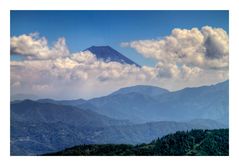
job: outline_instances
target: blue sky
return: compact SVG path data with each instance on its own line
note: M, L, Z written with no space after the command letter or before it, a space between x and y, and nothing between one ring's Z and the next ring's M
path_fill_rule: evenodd
M17 36L23 34L28 34L34 32L40 33L40 36L44 36L48 39L49 43L52 43L60 37L65 37L69 48L71 52L76 52L87 48L93 45L109 45L128 57L141 65L147 65L154 66L154 61L144 58L136 53L136 51L130 48L124 48L120 47L120 42L126 42L145 39L158 39L170 34L172 29L177 28L184 28L189 29L193 27L199 28L206 25L223 28L227 33L229 30L228 24L229 20L229 15L228 11L11 11L11 36Z

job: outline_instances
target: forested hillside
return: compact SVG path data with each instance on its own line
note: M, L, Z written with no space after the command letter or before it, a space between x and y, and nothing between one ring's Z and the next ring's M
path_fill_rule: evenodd
M75 156L79 155L84 156L115 156L113 155L122 156L146 156L150 155L165 156L179 156L190 155L195 156L193 155L200 156L225 156L229 155L229 129L218 129L214 130L202 130L180 131L173 134L166 135L160 139L154 140L148 144L142 144L134 146L129 144L103 144L87 145L83 145L72 147L56 153L46 154L47 155L71 155Z

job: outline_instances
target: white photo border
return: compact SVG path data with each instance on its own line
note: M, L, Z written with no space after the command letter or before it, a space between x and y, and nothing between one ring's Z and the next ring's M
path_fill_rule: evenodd
M25 165L23 166L34 165L38 166L47 165L56 165L63 166L71 164L80 165L117 165L182 165L227 165L235 165L238 163L239 135L238 125L239 111L238 105L239 101L239 75L237 71L239 71L239 55L238 51L239 47L239 9L238 11L239 1L229 0L0 0L0 48L1 68L0 73L1 78L0 89L1 94L0 97L1 113L0 120L1 124L0 149L0 153L1 163L7 165ZM229 129L230 135L230 139L229 143L230 147L230 152L229 156L221 157L192 157L188 156L174 157L165 157L161 156L151 157L88 157L39 157L18 157L10 156L10 11L13 10L229 10L229 18L230 22L229 27L230 54L229 79L230 90L229 103L230 125Z

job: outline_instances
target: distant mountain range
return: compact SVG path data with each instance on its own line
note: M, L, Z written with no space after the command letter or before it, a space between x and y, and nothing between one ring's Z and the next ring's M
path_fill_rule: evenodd
M138 67L142 67L136 63L120 53L114 49L109 46L93 46L91 47L90 47L84 50L85 51L89 51L94 54L97 58L98 59L100 59L106 62L112 61L117 62L124 64L128 64L137 66Z
M194 129L206 129L225 128L226 126L215 121L211 120L192 120L189 122L177 122L169 121L153 122L141 124L132 124L126 121L122 121L113 119L100 115L89 110L81 110L75 107L59 105L48 103L41 103L28 100L24 100L23 102L17 103L11 105L11 155L34 155L58 151L71 146L82 144L101 144L112 143L116 144L121 143L132 144L147 143L156 138L164 136L164 135L178 131L184 131Z
M84 109L88 109L115 119L128 120L134 123L140 123L165 120L182 121L188 121L195 118L204 119L212 119L220 122L228 126L229 112L228 114L229 100L229 80L215 85L190 88L186 88L178 91L170 92L169 91L158 87L145 85L139 85L120 89L107 96L100 97L87 100L80 99L76 100L59 101L55 100L47 99L38 100L39 102L52 103L64 105L72 105Z
M81 99L75 100L64 100L42 99L34 101L30 100L16 101L11 102L11 155L34 155L57 151L71 146L83 144L92 144L121 143L132 144L147 143L156 138L178 131L182 131L194 129L210 129L227 128L229 115L228 104L228 90L229 82L227 81L214 85L195 88L188 88L174 92L170 92L161 88L141 85L137 86L123 88L107 96L86 100Z
M197 118L204 119L211 119L219 121L224 124L228 125L228 120L229 116L228 112L229 98L228 90L229 92L229 83L230 82L226 81L215 85L199 87L195 88L187 88L174 92L170 92L161 88L154 87L150 86L137 86L125 88L119 90L107 96L91 99L79 105L80 108L85 108L93 110L98 113L105 115L112 118L121 119L126 119L136 123L148 122L153 121L171 120L176 121L186 121Z

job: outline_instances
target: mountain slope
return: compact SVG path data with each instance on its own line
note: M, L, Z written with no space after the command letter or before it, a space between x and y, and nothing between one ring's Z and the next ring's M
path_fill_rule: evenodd
M87 101L83 99L69 100L61 100L47 99L40 99L36 101L39 101L37 102L44 103L49 103L62 105L77 106L84 103L85 102Z
M167 135L160 139L155 140L148 144L143 144L134 146L127 144L122 144L86 145L77 146L63 150L63 151L47 154L44 155L57 156L115 156L113 155L122 156L146 156L150 155L165 156L187 156L185 155L194 156L229 156L229 129L221 129L219 130L193 130L189 132L177 132L174 134Z
M101 114L108 116L112 118L121 119L126 119L138 123L154 121L188 121L194 119L210 119L219 121L224 124L228 125L229 113L229 109L228 107L229 103L228 98L229 100L229 86L228 81L214 85L192 88L188 88L181 90L173 92L167 92L160 94L156 95L152 95L151 91L144 91L144 87L138 86L135 91L135 87L130 87L122 89L110 95L89 100L79 107L86 108L90 108L95 111ZM154 89L155 94L159 93ZM143 90L140 91L141 87Z
M215 121L209 120L201 120L205 123L199 123L195 124L193 121L187 122L162 121L158 122L153 122L141 124L137 124L124 126L111 126L98 129L97 130L97 135L93 136L92 137L95 142L95 143L100 144L110 143L119 144L125 143L126 144L131 144L148 143L153 139L164 136L168 134L173 133L177 131L185 131L193 129L216 129L225 128L226 126Z
M147 121L146 119L150 119L152 115L151 115L149 111L150 111L157 101L152 97L138 93L135 93L131 92L133 93L123 94L119 94L96 98L89 100L83 104L78 107L82 108L86 108L91 109L98 113L105 115L112 118L130 120L131 122L138 123L143 123ZM156 120L152 120L152 119L149 121L158 121Z
M49 103L42 103L34 101L29 100L25 100L19 103L11 104L11 120L13 121L28 122L35 122L42 123L40 122L49 123L62 122L70 125L81 126L81 127L86 126L86 127L95 126L99 127L100 126L104 126L119 125L128 124L128 122L124 121L116 120L112 119L89 110L83 110L79 108L71 106L60 105Z
M86 127L81 130L81 128L64 123L60 122L49 123L39 122L31 122L11 121L11 150L10 155L35 155L43 153L52 152L63 149L67 147L76 145L77 144L91 144L92 142L87 139L87 132L84 132L90 129Z
M158 101L158 105L160 109L160 115L166 119L175 120L183 120L183 121L197 118L204 119L211 119L219 121L227 125L228 127L229 113L229 81L224 81L226 82L219 83L215 85L198 87L196 88L188 88L174 92L168 93L164 95L158 96L157 101Z
M96 55L97 59L100 59L107 62L110 61L118 62L123 64L127 64L134 65L138 67L140 67L140 65L139 65L128 58L120 53L109 46L93 46L84 50L85 51L89 51L95 55Z
M52 152L61 150L67 147L82 144L105 144L109 143L120 144L124 143L127 144L137 144L145 142L146 143L150 142L153 139L164 136L164 135L178 131L185 131L193 129L211 129L224 128L225 126L216 122L210 121L210 125L198 124L194 124L190 122L155 122L143 124L131 125L126 125L110 126L98 127L93 125L87 126L83 125L72 125L68 123L60 122L48 122L50 123L43 122L25 121L21 121L11 120L11 155L34 155Z
M60 105L49 103L42 103L34 101L28 100L24 100L24 101L11 104L11 131L10 129L11 137L11 155L32 155L47 152L53 151L57 149L59 150L68 146L72 146L76 144L89 143L93 143L89 138L95 128L116 125L125 125L130 123L126 121L115 120L88 110L83 110L75 107L69 106Z

